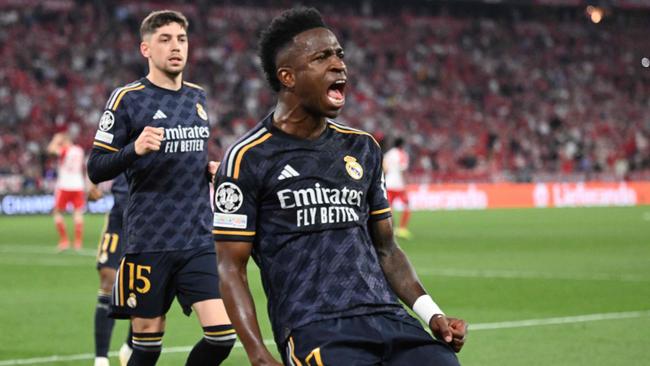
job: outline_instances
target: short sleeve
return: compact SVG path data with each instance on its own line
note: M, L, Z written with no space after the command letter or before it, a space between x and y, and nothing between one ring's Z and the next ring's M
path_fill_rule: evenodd
M369 189L368 195L369 217L370 220L379 220L387 218L391 216L391 209L387 197L386 184L384 174L382 167L382 154L380 148L375 144L371 144L371 146L373 157L373 171L372 180Z
M242 169L237 179L226 174L226 164L221 164L216 176L215 180L213 200L214 206L213 229L214 239L217 241L240 241L253 242L256 232L256 223L258 207L258 189L256 185L254 175L246 169Z

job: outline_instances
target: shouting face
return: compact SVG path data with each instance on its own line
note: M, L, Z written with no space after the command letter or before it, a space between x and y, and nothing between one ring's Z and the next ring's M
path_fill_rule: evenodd
M292 45L278 55L279 62L278 75L282 83L292 91L299 100L302 107L307 111L315 115L333 118L337 116L345 103L345 92L347 80L347 69L343 60L344 52L335 35L328 28L314 28L301 33L294 37Z

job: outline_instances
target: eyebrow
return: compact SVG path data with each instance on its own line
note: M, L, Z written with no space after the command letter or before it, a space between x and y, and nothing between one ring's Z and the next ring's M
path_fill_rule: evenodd
M159 37L173 37L175 36L169 33L162 33L157 36ZM187 33L184 33L176 35L176 37L187 37Z
M321 53L330 53L328 54L336 53L339 51L344 51L343 47L339 45L340 46L334 47L329 47L318 50L315 51L310 54L310 58L311 57L315 56Z

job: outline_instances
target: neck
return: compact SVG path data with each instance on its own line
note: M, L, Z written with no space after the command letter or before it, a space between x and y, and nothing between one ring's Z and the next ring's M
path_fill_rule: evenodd
M278 100L273 116L273 125L285 133L302 139L313 140L317 139L324 131L327 125L325 116L315 116L305 111L297 101L291 101L281 97Z
M182 87L182 72L174 75L166 73L150 65L149 68L150 70L146 77L151 83L157 86L162 88L176 91Z

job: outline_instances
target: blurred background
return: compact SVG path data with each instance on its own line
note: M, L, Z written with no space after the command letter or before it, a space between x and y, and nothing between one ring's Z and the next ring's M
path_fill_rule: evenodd
M491 366L580 365L584 366L647 365L650 326L650 0L364 0L300 1L318 7L344 47L349 75L346 104L338 121L371 132L387 151L401 137L410 162L406 177L412 215L409 226L413 238L399 242L412 260L421 279L447 313L470 321L470 340L460 356L463 365ZM256 54L257 35L275 16L298 1L162 1L0 0L0 310L0 366L31 364L79 365L92 363L92 319L96 298L95 246L103 223L102 215L87 215L83 251L56 254L56 232L50 218L58 161L45 150L54 133L66 130L88 154L105 104L112 90L146 75L145 60L139 53L139 24L150 11L168 8L181 11L190 19L190 58L184 78L206 88L211 125L210 156L219 160L227 147L271 110L275 97L266 85ZM168 317L170 324L160 365L181 365L199 334L195 321L187 321L175 305ZM250 265L251 284L265 338L273 348L257 267ZM96 214L110 209L112 201L106 185L107 198L88 203L88 211ZM238 345L225 365L247 365L245 351ZM117 322L111 356L124 339L126 324ZM398 198L394 207L399 211L404 205Z
M581 1L577 0L457 1L366 1L303 2L318 6L344 46L350 75L347 103L340 121L371 132L389 145L394 136L403 136L411 159L410 182L507 182L647 180L650 176L650 48L647 40L650 0ZM190 58L186 79L206 87L212 124L212 155L219 159L226 147L267 113L275 101L260 71L256 50L257 34L282 8L293 5L292 1L195 1L192 5L119 1L32 1L0 0L0 50L3 61L0 67L0 194L51 191L56 163L44 151L53 133L67 129L82 147L89 150L103 106L113 89L146 75L146 61L140 56L138 30L141 19L152 9L169 6L184 12L190 20Z

